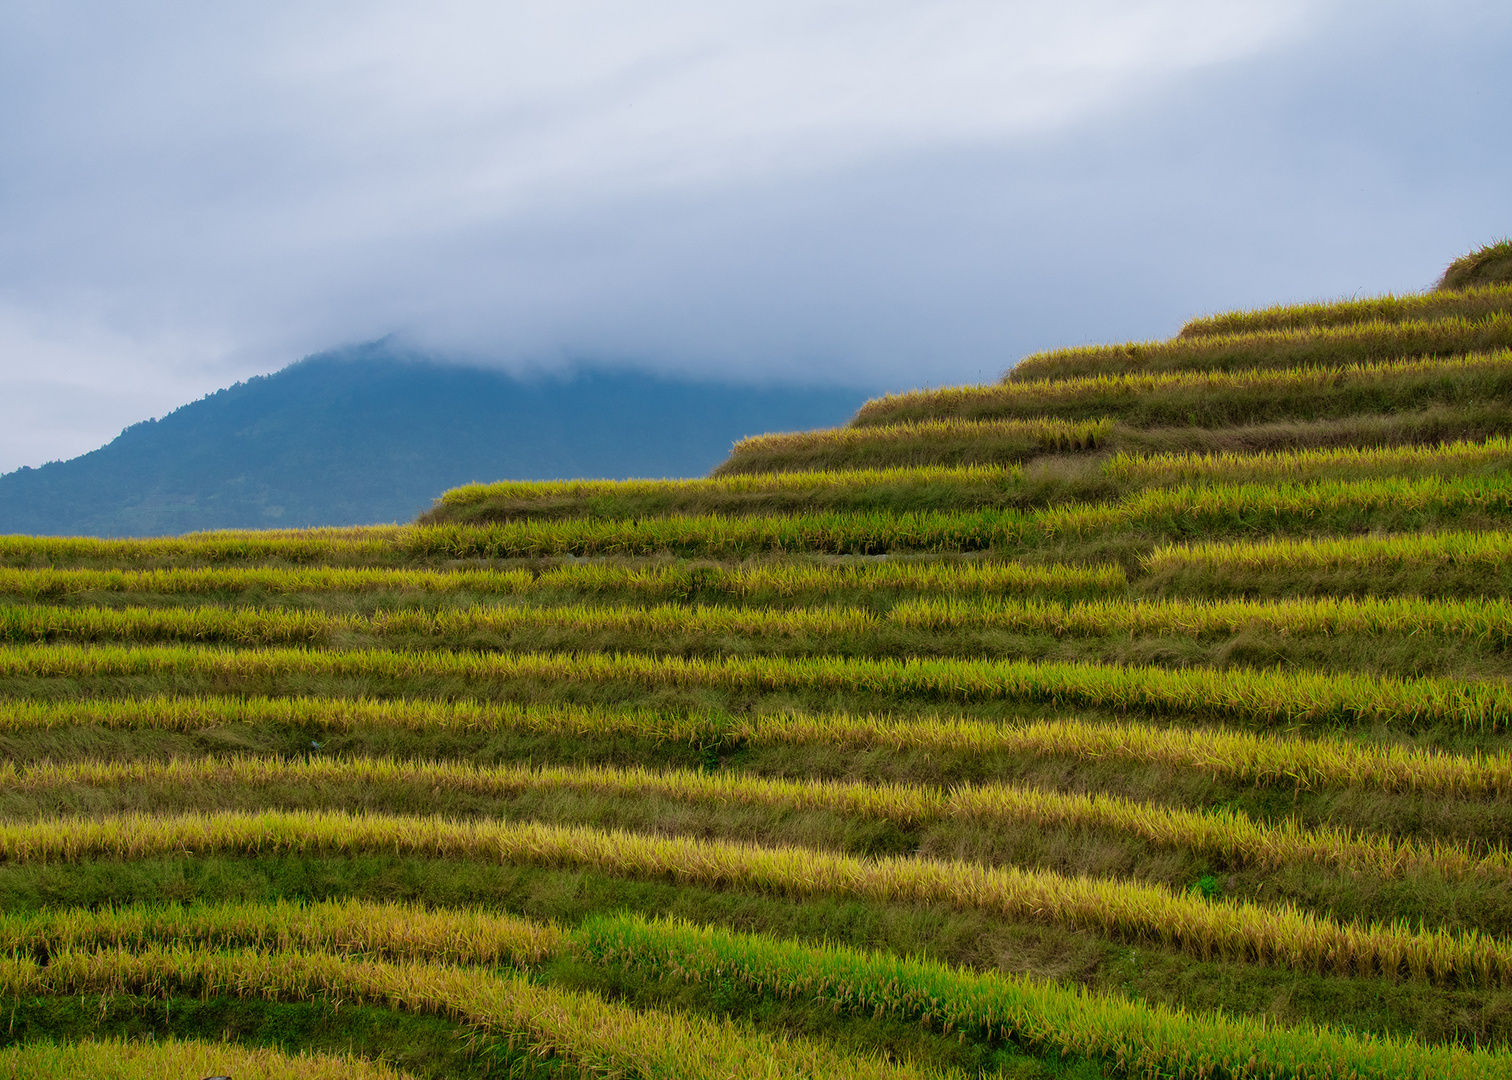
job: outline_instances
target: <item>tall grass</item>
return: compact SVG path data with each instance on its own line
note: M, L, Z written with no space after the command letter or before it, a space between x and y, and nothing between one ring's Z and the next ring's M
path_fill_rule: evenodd
M908 600L897 605L887 617L890 622L916 629L929 630L993 628L1065 636L1234 634L1248 627L1264 627L1290 635L1329 635L1345 633L1406 636L1434 634L1467 638L1501 647L1512 638L1512 602L1504 599L1442 600L1409 597L1317 598L1272 600L1211 600L1156 599L1134 602L1108 600L1070 603L991 600Z
M817 606L782 609L712 605L631 607L572 605L544 607L485 606L458 609L381 611L369 616L269 609L0 607L0 640L11 642L75 641L82 642L225 641L241 645L336 644L350 638L471 640L478 634L503 635L548 630L564 633L636 635L646 646L672 639L750 638L758 641L809 640L814 647L825 648L824 639L878 634L891 626L923 631L1005 630L1025 634L1085 637L1120 635L1231 635L1253 626L1290 635L1436 635L1465 638L1500 649L1512 639L1512 599L1451 600L1410 597L1323 597L1312 599L1190 601L1182 599L1059 601L990 598L903 600L883 616L857 607Z
M470 485L445 492L435 505L417 519L420 525L566 518L582 516L627 520L663 515L752 514L887 510L968 509L999 505L1016 488L1022 472L1017 464L935 465L855 470L834 470L726 475L703 479L675 480L508 482Z
M1232 482L1242 477L1249 480L1295 480L1332 472L1399 472L1405 470L1430 469L1440 474L1466 468L1504 467L1512 463L1512 439L1502 435L1483 441L1460 441L1438 446L1332 447L1257 453L1218 452L1141 455L1117 454L1103 463L1103 474L1119 484L1136 485L1210 481Z
M1183 326L1179 336L1191 337L1273 330L1290 330L1377 322L1394 323L1451 318L1475 320L1512 312L1512 285L1491 285L1455 293L1433 292L1400 296L1388 295L1356 300L1290 305L1278 305L1258 310L1229 312L1193 319Z
M1272 1080L1336 1080L1341 1077L1389 1077L1393 1080L1490 1077L1512 1068L1505 1051L1469 1051L1457 1046L1431 1046L1317 1028L1283 1027L1239 1014L1195 1015L1161 1006L1044 982L962 971L933 962L836 946L815 947L758 936L697 927L684 922L612 917L588 921L576 935L578 953L597 963L702 983L727 982L782 999L818 999L852 1014L896 1018L967 1038L1010 1041L1047 1055L1099 1058L1111 1074L1152 1080Z
M44 645L0 649L0 677L42 679L132 678L186 684L199 679L224 690L285 678L356 678L374 683L443 680L450 695L466 689L495 688L507 681L624 683L644 688L675 687L761 692L834 691L944 701L1014 700L1054 705L1220 718L1267 726L1386 724L1401 730L1443 726L1478 732L1504 731L1512 720L1512 688L1505 683L1274 669L1189 669L1018 661L853 659L832 657L727 657L703 659L616 654L349 651L292 649L232 650L179 646L100 646Z
M581 480L549 481L504 481L468 484L445 491L437 501L441 506L461 508L496 500L545 501L564 499L587 502L608 497L719 493L756 493L774 491L807 492L854 488L870 488L902 481L916 485L956 481L1001 481L1016 476L1018 471L995 466L932 466L864 470L787 472L773 475L740 475L687 479Z
M586 1075L725 1080L733 1076L780 1077L911 1077L924 1075L909 1066L844 1054L821 1043L763 1035L734 1022L613 1004L589 994L539 985L523 974L487 972L422 962L392 963L356 960L322 953L218 952L150 947L136 953L59 951L44 967L25 957L0 962L0 992L12 997L133 994L249 997L283 1001L344 1000L451 1018L511 1044L522 1043L533 1057L563 1059L566 1067Z
M1353 480L1325 480L1308 483L1205 484L1143 489L1121 503L1077 505L1053 508L1035 514L1025 525L1043 535L1060 536L1130 527L1176 536L1215 531L1274 532L1309 528L1339 530L1372 525L1374 515L1388 515L1393 519L1453 517L1460 514L1501 515L1512 511L1512 476L1428 477L1394 477Z
M1119 566L1086 567L989 561L949 562L919 560L840 564L776 562L739 566L713 564L632 566L608 563L571 564L543 569L466 569L449 571L403 568L276 567L211 567L140 570L48 569L0 569L0 593L36 601L93 592L186 595L261 592L273 594L411 592L439 595L467 594L520 596L550 592L627 593L652 599L676 599L706 593L740 597L787 598L845 590L899 590L965 595L1006 592L1094 594L1123 590L1127 579Z
M1196 530L1357 529L1377 525L1368 515L1452 517L1459 514L1504 514L1512 510L1512 476L1427 477L1321 481L1301 484L1207 484L1143 489L1121 503L1062 505L1031 513L1012 510L985 510L972 513L861 513L764 518L678 517L632 521L571 520L416 528L397 532L385 546L369 540L365 556L375 561L529 558L559 556L638 556L665 553L702 558L732 558L763 553L869 555L897 552L969 552L1011 547L1051 537L1112 528L1143 528L1181 536ZM294 563L344 560L346 553L329 548L314 554L309 541L272 535L231 548L212 533L198 537L71 541L67 559L50 538L0 538L0 561L26 566L49 560L62 563L105 561L129 566L184 559L207 563L280 560Z
M384 538L318 539L275 533L228 541L221 533L137 540L0 537L0 564L27 566L108 562L128 567L183 560L205 563L282 561L287 563L530 558L565 556L648 556L660 553L703 558L735 558L763 553L869 555L897 552L968 552L1010 547L1044 538L1106 528L1152 528L1180 536L1198 529L1357 528L1376 524L1359 518L1376 513L1443 515L1512 512L1512 475L1445 477L1432 475L1292 484L1210 484L1147 488L1120 503L1060 505L1032 513L1003 508L970 512L842 513L774 517L678 516L630 521L579 519L397 528Z
M67 1045L27 1043L0 1048L0 1075L35 1080L162 1080L171 1077L233 1076L238 1080L405 1080L409 1075L382 1062L368 1061L354 1056L317 1053L287 1054L271 1048L247 1047L228 1042L185 1041L171 1038L159 1043L131 1040L93 1040Z
M317 952L331 947L344 953L398 959L444 956L459 963L499 963L490 940L522 931L553 935L550 949L601 967L707 983L733 981L756 993L787 999L826 1001L848 1014L884 1016L980 1040L1013 1042L1041 1055L1102 1060L1120 1076L1173 1078L1286 1076L1309 1080L1356 1074L1400 1078L1478 1077L1503 1065L1506 1054L1348 1034L1323 1028L1289 1027L1224 1014L1202 1016L1054 983L961 971L942 964L835 946L819 947L667 921L618 916L591 918L570 935L507 917L348 902L301 907L285 904L200 908L135 908L12 917L0 924L0 937L11 950L77 953L83 949L199 944ZM340 922L322 941L320 914L335 911ZM420 935L401 924L412 915L428 928ZM158 956L188 954L157 949Z
M367 527L275 530L220 530L146 539L112 539L89 537L53 537L13 534L0 536L0 564L8 566L53 566L105 560L129 564L145 561L188 559L209 562L245 562L277 559L304 565L334 560L369 560L395 556L411 529L400 525Z
M1328 326L1256 330L1224 334L1183 335L1170 340L1068 348L1034 354L1018 362L1004 377L1005 381L1076 378L1125 372L1254 370L1268 368L1336 367L1371 363L1407 357L1448 356L1487 352L1512 346L1512 310L1471 319L1451 315L1430 320L1368 321Z
M12 733L92 724L115 730L196 731L213 726L243 723L335 731L388 728L399 730L465 732L513 731L571 737L636 737L708 747L752 745L820 745L851 749L1030 755L1167 765L1250 783L1296 785L1300 787L1341 786L1474 797L1512 795L1512 753L1452 754L1397 745L1371 746L1350 739L1184 727L1170 728L1135 722L1091 722L1072 719L1043 720L1020 724L988 722L953 716L908 719L837 712L715 715L672 709L599 709L570 705L523 705L462 700L283 697L194 697L151 695L143 697L60 701L0 700L0 732Z
M1512 533L1447 531L1389 536L1334 537L1301 539L1279 538L1245 541L1206 542L1166 545L1156 549L1143 561L1151 572L1186 567L1272 572L1342 568L1397 568L1407 566L1431 566L1495 569L1512 559Z
M177 816L132 815L0 824L0 857L19 862L109 858L140 859L166 854L390 853L592 869L608 873L803 897L846 896L875 901L935 904L982 911L1001 918L1049 922L1178 949L1196 956L1276 964L1319 973L1429 980L1443 985L1501 986L1512 982L1512 945L1474 933L1454 934L1435 929L1341 923L1288 905L1207 899L1155 885L1063 875L1048 871L911 857L859 858L804 848L774 847L530 823L468 822L369 815L264 812Z
M711 515L619 520L575 519L396 528L384 537L315 538L271 532L246 536L211 533L139 540L113 540L86 538L0 537L0 563L12 566L64 565L97 562L131 565L186 560L211 564L280 561L298 564L427 560L529 558L548 556L629 556L661 554L724 558L763 553L806 552L867 556L896 550L939 551L980 550L1023 531L1024 514L1013 510L983 510L973 513L923 511L899 513L877 511L759 517Z
M1328 367L1108 374L1060 379L1041 379L893 394L866 402L851 423L856 427L947 419L962 421L1057 416L1066 419L1110 418L1135 427L1188 426L1216 428L1286 419L1324 419L1442 405L1504 400L1512 388L1512 352L1504 351L1458 357L1405 359Z
M707 806L741 803L790 811L821 810L912 826L940 821L1005 822L1047 828L1096 828L1126 834L1159 846L1196 851L1229 864L1277 867L1300 861L1388 877L1430 870L1452 876L1512 874L1512 851L1495 847L1486 855L1455 844L1423 844L1325 827L1307 828L1291 820L1268 824L1228 810L1209 812L1174 808L1108 795L1078 795L1000 784L969 785L950 790L897 783L869 784L841 781L768 779L737 774L607 767L508 766L480 768L465 764L364 758L297 761L262 758L234 758L229 760L177 759L166 762L92 762L0 769L0 789L32 792L78 787L228 788L301 785L402 785L493 796L560 791L624 798L658 797Z
M557 926L474 909L440 910L407 904L366 902L344 899L296 903L285 900L233 904L74 908L26 913L0 913L0 953L32 955L40 949L86 951L109 949L134 950L157 945L285 952L339 952L374 958L520 967L539 965L565 946L567 937Z
M1100 447L1114 431L1109 420L1063 421L1051 417L987 422L933 421L864 427L846 427L748 437L734 444L730 457L713 471L715 476L778 472L815 468L858 468L887 464L1020 463L1042 454L1087 451Z

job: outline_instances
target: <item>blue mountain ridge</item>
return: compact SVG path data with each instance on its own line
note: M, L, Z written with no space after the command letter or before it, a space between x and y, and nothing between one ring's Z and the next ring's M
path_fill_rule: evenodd
M358 525L410 520L445 490L463 483L501 479L671 477L703 475L725 458L733 441L750 434L841 424L869 394L862 388L788 386L753 387L609 370L589 370L562 377L522 379L499 371L453 365L397 353L382 342L314 356L209 395L156 420L135 424L102 448L72 459L0 475L0 532L46 535L153 536L208 529Z

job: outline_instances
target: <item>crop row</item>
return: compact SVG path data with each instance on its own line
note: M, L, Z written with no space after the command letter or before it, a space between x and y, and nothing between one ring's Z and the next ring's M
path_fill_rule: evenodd
M90 592L137 593L170 595L261 592L276 594L402 592L434 594L524 595L553 592L628 593L649 598L679 598L708 592L736 597L792 597L843 590L888 590L934 592L956 595L1013 592L1100 593L1123 590L1127 577L1119 566L1084 567L992 561L924 561L920 560L838 564L779 562L740 566L711 565L633 566L605 563L577 563L541 569L466 569L447 571L402 568L298 567L171 568L144 570L40 569L0 569L0 593L34 601Z
M1366 634L1408 636L1429 634L1464 638L1501 648L1512 638L1512 601L1504 598L1446 600L1406 597L1192 600L1181 599L1060 601L996 598L903 600L882 616L859 607L813 606L786 609L705 604L639 607L571 605L537 607L494 605L438 610L382 610L367 616L265 608L143 608L0 606L0 642L203 641L248 645L335 644L350 636L411 639L418 636L464 642L479 634L504 635L550 629L575 634L632 634L651 639L745 637L759 639L816 639L873 634L892 626L926 632L990 630L1061 637L1100 637L1129 634L1231 635L1253 627L1291 635Z
M235 650L179 646L80 646L54 644L0 649L0 677L81 679L135 677L209 680L224 688L309 675L393 682L434 679L492 687L507 681L624 683L644 687L695 687L748 693L806 691L845 692L963 702L1015 700L1059 706L1226 718L1257 725L1384 724L1403 730L1444 725L1491 733L1512 726L1512 686L1496 681L1479 682L1429 677L1397 678L1353 673L1271 669L1183 669L1095 664L947 659L857 659L828 656L683 658L632 654L283 649Z
M1291 484L1186 485L1142 490L1121 503L1068 505L1031 513L1014 511L813 514L776 517L687 516L630 521L569 520L424 527L395 530L385 539L314 539L272 532L253 538L211 533L171 538L114 540L88 538L0 537L0 564L29 566L100 560L127 564L180 559L206 562L283 560L298 563L364 560L452 559L651 555L665 552L692 557L732 557L761 552L806 552L865 555L902 551L963 552L1011 546L1047 537L1118 528L1151 528L1181 534L1227 528L1250 530L1320 527L1332 515L1344 516L1343 527L1358 527L1362 514L1505 514L1512 510L1512 476L1439 477L1425 476Z
M1445 531L1385 536L1334 537L1298 539L1278 538L1250 541L1202 542L1161 546L1143 560L1151 572L1184 567L1225 568L1264 571L1312 570L1339 568L1395 568L1412 565L1494 569L1512 560L1512 533L1496 531L1474 532Z
M585 481L478 485L447 494L425 520L428 524L519 520L534 517L587 517L623 520L679 514L810 512L821 510L944 510L956 513L1028 503L1031 487L1019 466L904 466L887 470L745 474L710 479L671 481ZM1506 465L1512 458L1512 441L1501 435L1482 442L1460 441L1446 445L1361 448L1293 449L1264 453L1116 455L1104 464L1100 477L1110 483L1083 482L1081 490L1102 495L1113 485L1128 488L1195 481L1230 482L1283 479L1297 481L1322 474L1360 476L1432 470L1438 474ZM844 429L861 437L878 428Z
M1277 305L1267 308L1222 313L1190 320L1179 333L1183 337L1334 326L1373 322L1399 322L1448 318L1480 319L1512 311L1512 285L1499 284L1454 291L1439 291L1398 296L1390 295L1332 302L1291 305Z
M1270 368L1338 367L1410 357L1447 356L1486 352L1512 346L1512 312L1499 312L1476 320L1452 316L1430 320L1368 321L1321 327L1256 330L1235 333L1180 336L1169 340L1066 348L1034 354L1018 362L1004 377L1005 382L1073 378L1124 372L1256 370Z
M1019 466L905 466L883 471L742 474L712 479L673 481L586 481L476 485L453 500L451 492L424 519L427 524L477 524L545 518L591 518L623 521L679 515L806 513L873 510L966 512L1026 505L1045 498L1042 478L1028 483ZM1512 440L1500 435L1485 441L1461 441L1435 446L1416 445L1362 448L1291 449L1261 453L1117 454L1100 469L1062 482L1067 498L1104 497L1122 488L1200 482L1296 481L1325 475L1335 478L1432 471L1438 475L1506 466L1512 459ZM847 429L863 435L872 428Z
M0 823L0 858L14 862L75 861L94 858L142 859L171 854L387 853L584 869L722 888L749 889L799 897L839 897L957 907L1009 919L1046 922L1185 951L1200 958L1260 962L1320 973L1423 979L1446 985L1502 986L1512 982L1512 944L1472 932L1461 934L1402 925L1347 924L1282 903L1261 905L1245 901L1213 900L1151 884L1065 875L1051 871L914 857L861 858L823 851L542 824L328 813L265 812L175 816L127 815Z
M1122 634L1233 634L1250 627L1270 629L1286 634L1450 635L1501 645L1512 639L1512 602L1502 599L1447 600L1374 596L1359 598L1320 597L1277 600L1238 599L1199 601L1169 598L1140 601L1102 600L1069 603L991 599L957 600L918 599L900 602L884 619L915 630L949 630L998 629L1063 636L1102 636ZM787 615L798 616L799 612L773 613L774 624ZM653 623L647 623L646 630L660 629Z
M1456 357L1406 359L1330 367L1106 374L1062 379L1039 379L908 392L871 399L851 422L858 427L942 419L971 420L1022 418L1056 415L1066 419L1112 418L1143 427L1178 425L1216 427L1283 419L1322 419L1432 405L1504 400L1512 383L1512 353L1504 351Z
M556 954L569 952L589 964L701 982L732 980L753 991L784 999L819 999L851 1015L884 1016L982 1040L1003 1040L1052 1057L1078 1056L1105 1062L1123 1076L1185 1080L1221 1075L1233 1080L1258 1080L1283 1075L1299 1080L1360 1076L1410 1080L1455 1080L1491 1075L1506 1064L1506 1053L1440 1046L1312 1028L1285 1027L1230 1014L1198 1016L1109 994L989 973L965 972L942 964L835 946L814 946L668 921L651 922L628 916L594 917L570 933L504 916L429 910L406 905L328 902L299 907L283 903L205 908L134 908L10 917L0 924L0 948L22 953L175 946L321 951L392 960L422 960L436 955L471 964L510 963L490 945L493 938L538 937ZM419 933L406 924L412 919L426 929Z
M901 484L920 485L947 483L1003 483L1021 475L1015 466L983 465L946 466L843 470L797 471L766 474L737 474L703 478L664 479L527 481L500 481L465 485L445 491L437 502L441 507L464 508L500 499L525 503L574 500L586 502L608 498L715 494L806 493L840 489L863 489ZM1089 426L1061 424L1068 428Z
M614 1005L594 995L539 985L523 973L495 973L416 961L394 963L351 959L327 953L230 952L149 947L138 952L58 950L44 967L28 957L0 961L0 992L8 997L148 995L251 997L285 1001L346 1000L447 1017L544 1058L562 1057L568 1067L587 1075L726 1080L731 1076L900 1078L924 1076L916 1068L843 1053L820 1043L762 1035L732 1021Z
M48 701L0 700L0 732L12 733L88 724L123 730L197 731L212 726L243 723L341 731L375 728L432 731L513 731L574 737L638 737L710 747L752 745L822 745L855 750L882 749L1109 759L1190 769L1248 783L1357 787L1475 797L1512 795L1512 756L1506 753L1458 755L1394 745L1374 746L1349 739L1113 722L1097 723L1065 718L1018 724L985 722L962 717L907 719L830 712L721 716L652 709L598 709L569 705L526 705L419 699L146 696L137 698Z
M559 927L471 908L440 910L394 903L378 904L345 899L300 903L286 901L229 903L210 906L132 906L97 908L76 907L29 912L0 913L0 954L32 955L43 948L79 951L134 950L152 946L186 946L278 952L342 952L373 958L517 967L536 966L562 950L567 936Z
M715 476L770 472L810 467L855 468L869 461L915 457L943 461L954 455L962 459L1004 462L1023 461L1045 453L1089 451L1100 447L1113 432L1113 423L1105 419L1070 421L1051 417L979 422L940 420L861 427L846 427L748 437L735 444L728 459L715 470Z
M1219 529L1241 529L1252 532L1302 528L1325 521L1333 514L1348 519L1384 512L1398 518L1407 515L1505 514L1512 511L1512 475L1445 477L1431 475L1285 484L1186 485L1142 490L1121 503L1052 507L1025 520L1024 535L1066 535L1120 528L1139 527L1178 534Z
M1104 476L1121 484L1162 484L1203 481L1233 481L1241 475L1249 479L1297 479L1325 471L1396 471L1428 468L1439 472L1487 466L1505 466L1512 462L1512 438L1499 436L1483 441L1461 441L1435 446L1341 447L1297 449L1264 453L1204 453L1137 455L1117 454L1103 464Z
M791 515L779 517L737 517L716 514L628 520L573 519L554 521L531 520L477 525L443 525L395 529L384 542L369 537L316 539L270 531L256 536L205 534L137 540L30 537L0 537L0 562L12 565L46 565L93 560L132 563L177 559L216 563L278 559L296 563L430 559L528 558L551 556L629 556L665 553L705 557L732 557L765 552L811 552L870 555L894 550L972 551L1015 539L1024 533L1026 515L1014 510L985 510L974 513L916 512L905 513L859 512Z
M270 1048L250 1048L227 1042L184 1041L170 1038L160 1043L135 1040L93 1040L63 1045L48 1043L22 1043L0 1048L0 1075L31 1080L76 1080L83 1077L117 1080L162 1080L167 1077L233 1076L240 1080L409 1080L409 1075L380 1061L370 1061L352 1056L321 1053L286 1054Z
M1347 1077L1394 1080L1497 1076L1509 1067L1506 1051L1476 1051L1365 1037L1325 1029L1284 1027L1234 1013L1202 1016L1045 982L966 972L932 962L833 946L817 948L757 935L739 934L676 922L616 917L589 921L573 936L577 954L594 962L652 974L671 972L690 982L729 982L783 999L816 998L852 1015L893 1017L968 1038L1001 1038L1058 1058L1072 1055L1104 1061L1108 1073L1147 1080L1276 1080L1337 1080Z
M359 785L404 785L498 797L528 792L573 791L591 795L626 798L660 797L704 806L741 803L790 811L821 810L914 826L941 821L1004 822L1047 828L1096 828L1122 833L1162 847L1188 849L1234 865L1278 866L1306 862L1390 877L1430 869L1449 876L1512 873L1512 853L1501 847L1480 855L1458 844L1423 844L1325 827L1306 828L1291 820L1269 824L1226 809L1212 812L1174 808L1108 795L1073 794L1001 784L970 785L948 790L907 784L773 779L738 774L608 767L535 767L516 765L482 768L460 763L422 763L370 758L289 761L262 757L225 760L199 759L158 762L89 762L0 769L0 790L41 791L78 786L126 788L142 785L176 788Z

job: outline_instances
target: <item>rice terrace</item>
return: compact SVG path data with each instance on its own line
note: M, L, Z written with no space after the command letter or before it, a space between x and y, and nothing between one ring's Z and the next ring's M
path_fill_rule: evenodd
M0 1076L170 1077L914 1077L1468 1080L1512 1075L1512 241L1458 260L1432 292L1222 314L1189 322L1172 340L1058 350L1026 358L997 382L872 399L845 428L746 438L706 480L485 483L449 490L412 525L106 539L0 536L0 1006Z

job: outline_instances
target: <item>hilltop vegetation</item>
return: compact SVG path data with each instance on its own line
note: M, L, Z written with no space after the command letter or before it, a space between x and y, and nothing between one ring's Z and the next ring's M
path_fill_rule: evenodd
M1174 339L1031 356L996 383L875 398L843 428L747 438L704 480L486 482L450 489L412 524L374 528L223 532L143 540L0 537L0 982L11 1004L0 1069L60 1078L109 1060L122 1078L182 1072L323 1077L734 1076L1455 1080L1512 1076L1512 443L1512 285L1495 281L1495 247L1472 258L1475 280L1422 294L1228 313L1193 320Z
M1512 282L1512 239L1506 239L1483 247L1456 260L1445 270L1438 285L1438 292L1459 292L1480 286Z
M109 444L78 457L0 475L0 533L151 537L212 529L354 525L409 520L447 487L502 474L520 477L672 475L706 470L720 459L733 439L755 426L796 426L835 421L847 415L864 396L860 391L820 387L751 387L695 382L628 372L582 372L570 377L518 378L506 372L433 362L382 343L312 357L184 406L157 420L134 424Z

